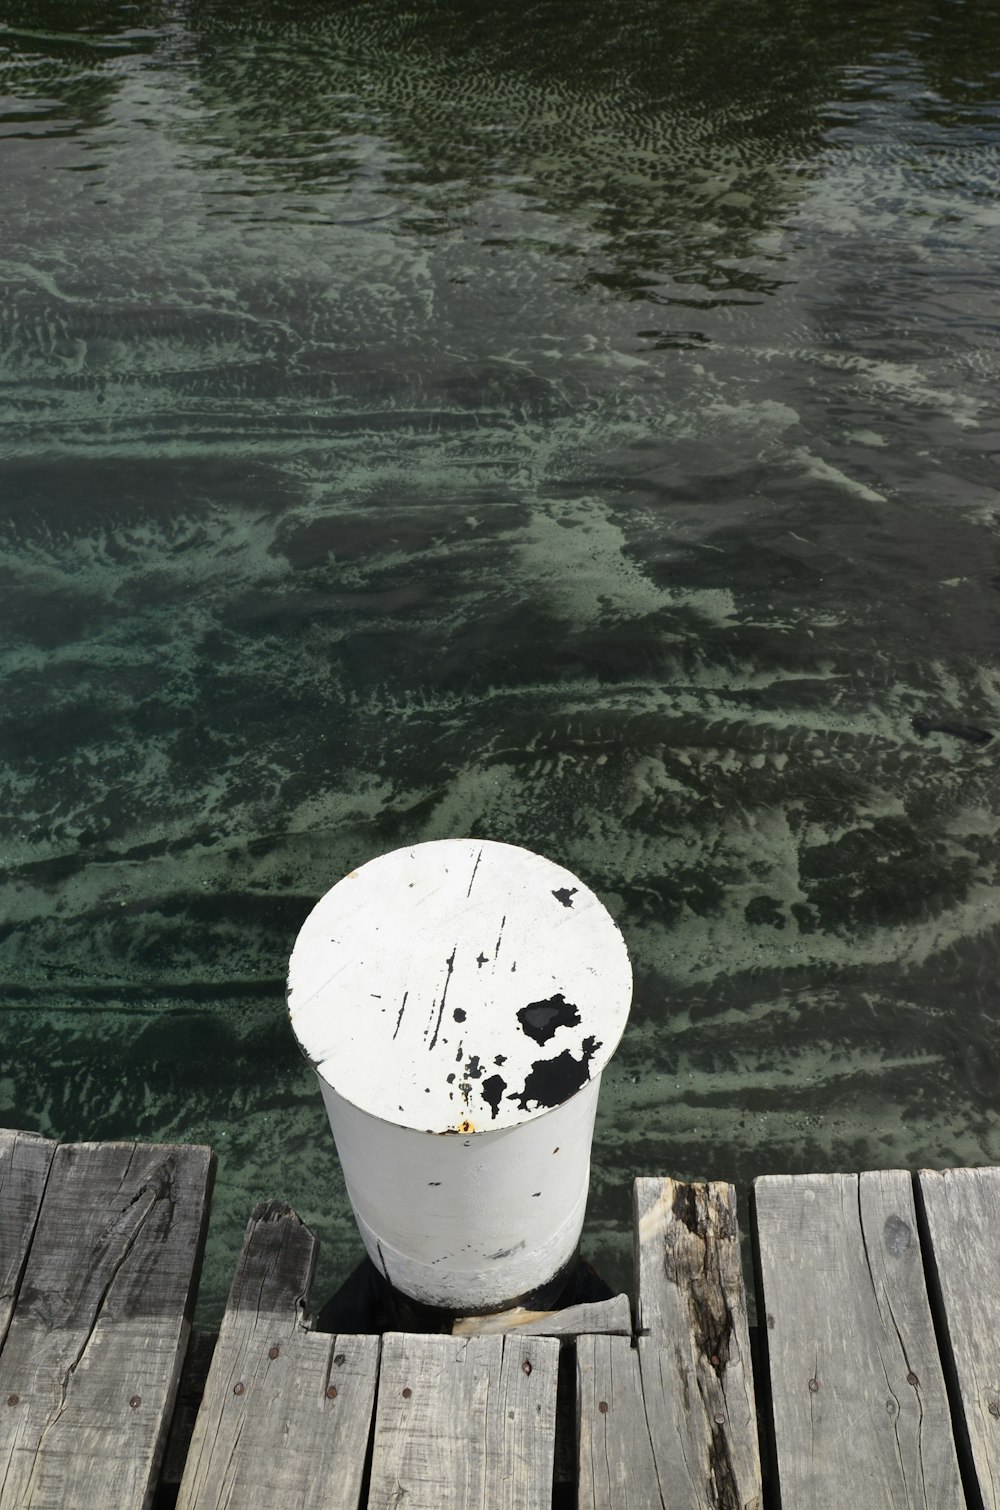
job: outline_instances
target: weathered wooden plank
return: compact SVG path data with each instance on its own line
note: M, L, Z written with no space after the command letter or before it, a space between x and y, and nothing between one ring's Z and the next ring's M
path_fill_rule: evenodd
M637 1353L627 1338L585 1335L577 1339L578 1510L659 1510L674 1503L661 1492L650 1438Z
M35 1228L52 1160L57 1144L32 1133L0 1129L0 1345L6 1336L23 1270Z
M918 1187L930 1241L929 1270L932 1290L942 1311L949 1365L953 1369L962 1411L958 1430L965 1435L984 1504L994 1510L1000 1505L1000 1168L919 1171Z
M273 1202L256 1207L250 1218L194 1431L177 1504L179 1510L215 1510L224 1506L248 1510L269 1510L286 1505L302 1509L355 1510L359 1503L378 1371L379 1339L371 1336L337 1336L309 1331L303 1316L315 1268L316 1240L289 1206Z
M735 1190L725 1183L683 1184L668 1178L639 1178L634 1183L635 1243L638 1349L642 1386L659 1480L686 1510L761 1510L762 1483L745 1289L741 1264Z
M621 1294L606 1301L581 1303L561 1310L536 1312L520 1307L492 1315L464 1317L455 1321L452 1330L454 1336L513 1334L528 1336L574 1337L584 1333L632 1336L631 1308L628 1296Z
M756 1234L763 1291L777 1467L783 1510L825 1510L831 1506L864 1506L868 1510L951 1510L965 1506L944 1382L927 1296L910 1176L899 1170L859 1175L768 1176L754 1182Z
M557 1339L491 1336L462 1338L393 1333L384 1336L368 1510L392 1510L404 1502L408 1510L547 1510L551 1503L559 1345Z
M12 1319L0 1355L0 1398L4 1427L0 1440L0 1504L4 1509L63 1510L68 1506L136 1507L150 1504L180 1371L201 1259L215 1159L210 1149L113 1143L62 1146L56 1151Z
M559 1347L555 1339L515 1335L504 1338L499 1396L490 1402L487 1417L486 1475L483 1510L550 1510L552 1495Z

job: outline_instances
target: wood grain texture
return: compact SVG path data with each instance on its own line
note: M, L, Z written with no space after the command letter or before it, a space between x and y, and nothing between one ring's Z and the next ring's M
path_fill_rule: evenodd
M208 1148L110 1144L65 1145L56 1150L10 1325L0 1353L0 1502L5 1510L64 1510L67 1506L138 1507L151 1502L185 1348L202 1252L215 1159Z
M918 1188L929 1236L931 1284L942 1312L949 1362L954 1371L962 1418L960 1429L965 1433L984 1505L990 1510L1000 1508L1000 1168L919 1171Z
M900 1170L859 1175L769 1176L754 1182L756 1232L762 1282L778 1476L783 1510L828 1510L832 1505L880 1510L958 1510L964 1503L944 1381L927 1296L910 1176Z
M408 1510L547 1510L551 1506L559 1345L557 1339L492 1336L461 1338L392 1333L384 1337L368 1504L371 1510L393 1510L404 1503Z
M585 1333L599 1334L603 1333L632 1336L631 1306L627 1295L621 1294L606 1301L582 1303L556 1311L534 1312L520 1307L494 1315L462 1317L453 1324L452 1335L459 1336L510 1334L529 1336L573 1337Z
M552 1496L559 1344L555 1339L515 1335L504 1339L499 1394L487 1411L486 1483L483 1504L485 1510L548 1510Z
M689 1510L761 1510L762 1482L747 1311L733 1187L723 1183L683 1184L668 1178L640 1178L634 1182L634 1198L638 1352L643 1392L659 1480Z
M637 1354L626 1337L585 1335L577 1339L578 1510L662 1510L663 1506L687 1504L667 1497L673 1490L668 1484L662 1494L651 1442Z
M6 1336L23 1270L35 1228L52 1160L58 1144L31 1133L0 1129L0 1346Z
M272 1202L256 1207L249 1222L195 1427L178 1499L178 1510L212 1510L225 1506L240 1510L311 1509L355 1510L359 1503L378 1371L379 1338L321 1334L308 1329L304 1317L316 1259L316 1240L289 1206Z

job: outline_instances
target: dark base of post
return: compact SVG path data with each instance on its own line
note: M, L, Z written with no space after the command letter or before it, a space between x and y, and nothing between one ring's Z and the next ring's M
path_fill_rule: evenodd
M387 1331L449 1333L457 1317L477 1313L467 1310L459 1311L423 1304L395 1290L367 1256L336 1293L323 1306L316 1319L316 1330L329 1333L378 1334ZM577 1251L569 1262L544 1284L491 1309L490 1314L520 1306L530 1310L559 1310L571 1305L612 1298L613 1291Z

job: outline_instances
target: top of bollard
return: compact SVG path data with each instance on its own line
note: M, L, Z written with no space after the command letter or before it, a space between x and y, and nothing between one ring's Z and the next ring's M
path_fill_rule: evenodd
M517 1126L566 1102L602 1071L623 1035L631 1003L632 979L627 949L617 925L595 895L566 869L523 848L489 840L451 839L424 843L377 857L339 881L313 908L296 939L289 964L287 1008L300 1046L323 1080L350 1103L389 1123L435 1133L477 1133Z

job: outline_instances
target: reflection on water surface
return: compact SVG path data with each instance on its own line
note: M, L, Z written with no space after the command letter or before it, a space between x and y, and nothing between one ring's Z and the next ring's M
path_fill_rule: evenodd
M996 740L978 743L918 721L1000 732L997 451L1000 18L990 4L538 4L489 15L455 0L411 13L393 4L55 3L7 4L0 27L4 301L0 313L3 856L1 1121L62 1137L204 1138L222 1155L202 1312L217 1315L247 1211L258 1196L287 1197L322 1236L321 1294L359 1253L319 1096L284 1021L282 980L292 939L311 904L340 874L378 851L467 833L525 844L571 868L599 893L626 931L639 981L632 1025L604 1083L586 1247L610 1278L627 1284L629 1181L643 1171L746 1180L767 1171L1000 1161L992 989L998 954Z

